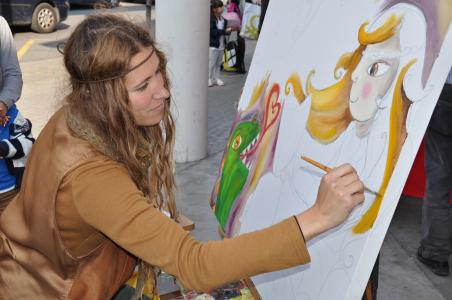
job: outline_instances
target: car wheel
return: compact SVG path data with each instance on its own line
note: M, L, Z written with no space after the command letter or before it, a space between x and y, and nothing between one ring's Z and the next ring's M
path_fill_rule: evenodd
M57 23L57 15L56 11L54 7L47 3L41 3L37 5L33 13L32 19L31 30L41 33L47 33L52 32L56 29Z

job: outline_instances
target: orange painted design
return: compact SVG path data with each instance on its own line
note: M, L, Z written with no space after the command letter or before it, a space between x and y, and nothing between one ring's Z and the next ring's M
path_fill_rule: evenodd
M270 75L268 73L263 80L254 86L253 91L249 102L247 106L244 111L246 111L250 109L258 102L260 98L263 94L266 86L267 86L269 78Z
M398 30L400 24L403 19L403 16L397 16L393 13L386 21L383 25L376 30L372 32L365 32L365 28L369 23L368 21L364 22L359 28L358 39L361 45L377 44L387 40L395 34Z
M297 100L298 104L300 104L305 100L306 96L304 93L299 75L297 73L293 73L288 79L286 82L285 87L285 96L289 95L291 89L290 88L290 84L293 88L293 92Z

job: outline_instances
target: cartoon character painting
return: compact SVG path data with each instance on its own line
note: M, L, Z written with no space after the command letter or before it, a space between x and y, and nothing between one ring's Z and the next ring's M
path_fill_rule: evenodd
M220 171L211 199L211 204L222 229L226 235L231 235L235 227L239 226L236 221L245 201L254 190L262 175L271 170L279 125L282 106L279 100L280 94L280 86L274 82L269 88L269 75L267 75L254 89L247 107L243 111L239 111L234 122L232 132L229 136Z
M370 0L330 1L325 5L320 1L287 0L283 4L277 1L270 5L268 23L259 39L248 78L222 161L221 168L211 199L211 204L222 228L228 237L263 228L309 208L314 203L323 171L299 158L303 155L332 167L345 163L352 164L367 187L378 194L366 192L364 204L355 209L344 224L325 233L308 243L308 248L312 261L309 265L254 277L253 281L263 299L360 299L362 293L415 155L444 79L450 68L451 57L445 62L444 47L452 48L448 31L452 18L452 2L445 0ZM297 11L303 11L306 18L298 21L296 14L286 14L287 7ZM263 73L270 71L272 84L268 75L256 85ZM292 26L297 35L290 34ZM349 14L358 10L360 14Z
M304 35L292 41L284 39L284 34L296 21L283 18L283 5L276 2L269 7L270 24L262 34L255 54L256 65L251 69L238 114L234 122L223 159L219 176L212 195L211 204L223 230L230 236L248 232L268 226L308 208L314 203L323 171L299 158L306 156L332 167L345 163L352 164L367 187L379 195L367 192L364 204L354 210L346 222L309 242L308 247L312 260L308 266L257 276L253 280L260 294L266 299L341 299L360 296L389 223L387 218L379 221L382 214L392 215L399 196L394 189L400 192L421 139L442 84L440 76L431 70L438 68L437 60L445 55L441 52L452 17L452 2L444 0L406 0L332 1L327 7L322 7L322 2L287 0L286 5L299 10L310 9L312 27L299 31ZM248 93L247 85L267 68L271 70L273 84L269 85L269 75ZM349 19L349 24L341 29L335 22L342 17ZM362 251L371 246L377 247L372 258ZM364 14L349 15L350 7ZM441 69L445 77L450 66ZM401 160L404 166L401 172L397 165ZM312 45L317 45L316 51L311 51ZM266 57L278 57L269 61ZM284 86L284 95L279 89Z

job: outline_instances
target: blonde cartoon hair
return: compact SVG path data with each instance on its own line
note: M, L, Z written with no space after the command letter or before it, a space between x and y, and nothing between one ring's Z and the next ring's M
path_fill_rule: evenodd
M364 51L368 45L381 43L389 39L398 32L403 16L398 16L391 14L382 26L371 32L366 32L365 29L370 22L366 21L359 27L358 38L360 44L357 49L353 52L346 53L339 58L334 70L334 78L339 80L339 70L345 70L345 73L339 81L331 86L320 90L316 89L311 82L311 79L315 73L314 69L310 72L307 78L306 91L308 95L311 95L311 106L306 126L307 130L313 138L321 143L326 144L333 142L348 126L352 119L349 107L349 100L352 83L351 75L361 60Z

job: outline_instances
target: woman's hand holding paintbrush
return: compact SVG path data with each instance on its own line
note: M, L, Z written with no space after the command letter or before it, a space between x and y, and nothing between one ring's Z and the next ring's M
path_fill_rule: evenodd
M305 156L301 156L301 160L302 159L311 164L327 172L329 172L333 169L320 163L310 158ZM377 196L380 196L380 194L367 187L364 184L364 190L368 192Z
M338 225L345 221L355 206L356 206L364 201L364 184L359 178L354 168L349 164L345 164L330 170L322 177L318 191L316 202L311 208L296 216L298 222L305 238L305 240L309 240L325 231Z

